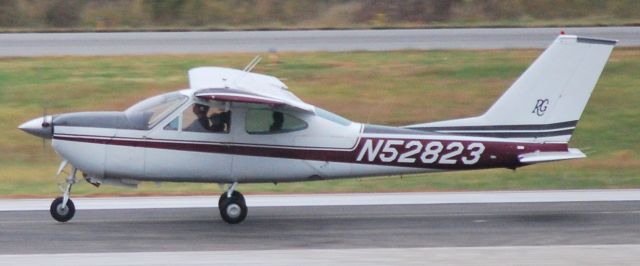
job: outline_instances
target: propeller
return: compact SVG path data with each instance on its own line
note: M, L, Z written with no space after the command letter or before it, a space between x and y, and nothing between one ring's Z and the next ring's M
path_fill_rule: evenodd
M48 111L46 106L43 107L42 123L42 127L45 128L49 127L50 125L51 124L46 121L47 114L47 110ZM47 154L46 143L46 138L41 138L42 140L42 148L45 153L46 154Z
M51 139L53 135L53 117L47 114L48 111L46 107L43 110L43 116L41 117L30 120L20 125L18 128L23 131L43 139L43 150L45 149L44 147L46 144L46 139Z

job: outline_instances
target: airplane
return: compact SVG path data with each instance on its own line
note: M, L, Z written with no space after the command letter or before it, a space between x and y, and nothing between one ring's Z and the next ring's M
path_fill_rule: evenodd
M316 106L306 103L292 93L284 83L276 77L250 72L259 60L254 60L243 70L219 67L199 67L188 70L189 88L152 97L137 103L122 112L84 112L47 115L23 123L19 129L36 136L52 140L52 147L62 159L57 175L69 164L72 168L62 188L63 194L51 203L50 214L58 222L67 222L75 215L75 207L69 195L80 170L85 180L93 185L108 184L135 186L140 182L197 182L227 185L217 202L221 218L230 225L244 221L248 211L245 198L237 189L237 184L265 182L274 183L377 176L498 168L514 169L532 164L587 157L578 149L569 147L568 143L613 48L618 41L561 34L549 46L484 114L473 117L395 127L354 122Z

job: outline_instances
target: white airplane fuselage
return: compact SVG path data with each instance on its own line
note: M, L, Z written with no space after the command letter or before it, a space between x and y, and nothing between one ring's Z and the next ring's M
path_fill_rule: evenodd
M99 180L198 182L230 183L235 182L282 182L370 176L407 174L451 170L464 170L503 167L513 168L525 165L519 162L519 155L535 152L568 152L568 145L559 143L547 144L512 140L501 138L464 136L423 131L405 128L370 125L352 122L337 123L322 116L295 112L290 114L306 122L307 127L297 131L268 134L249 134L245 127L247 104L232 104L230 129L228 133L194 132L165 129L166 125L188 110L193 103L190 98L149 130L100 127L92 122L87 124L73 125L55 124L52 145L58 154L83 172ZM62 115L70 117L79 116L92 116L100 113L79 113ZM188 94L187 90L180 92Z

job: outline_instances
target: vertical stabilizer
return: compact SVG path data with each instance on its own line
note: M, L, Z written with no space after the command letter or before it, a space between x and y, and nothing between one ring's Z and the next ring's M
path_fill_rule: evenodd
M410 128L468 135L498 137L541 142L568 142L608 59L616 41L581 37L570 35L560 35L483 115L476 117L421 124L409 126Z

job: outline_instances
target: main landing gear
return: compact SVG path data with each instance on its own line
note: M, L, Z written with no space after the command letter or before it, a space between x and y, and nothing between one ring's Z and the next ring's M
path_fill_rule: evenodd
M244 197L241 193L235 190L236 185L237 187L237 182L234 182L228 189L226 192L222 193L219 200L218 205L220 212L221 218L226 222L230 224L237 224L241 222L246 218L248 211Z
M61 190L63 191L63 197L57 197L52 203L50 207L50 213L54 219L60 222L66 222L72 219L75 213L75 207L73 202L70 198L70 192L73 185L76 181L75 175L76 177L77 168L73 167L72 171L66 179L66 186L61 186Z

